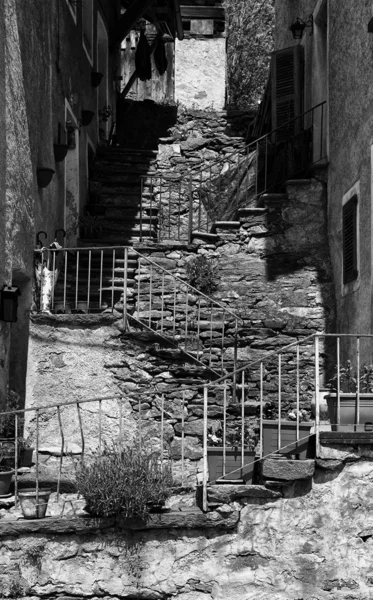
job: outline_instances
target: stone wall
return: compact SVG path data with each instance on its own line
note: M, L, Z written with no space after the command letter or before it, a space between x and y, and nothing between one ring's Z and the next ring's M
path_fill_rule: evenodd
M287 195L266 198L267 208L248 209L242 213L240 222L221 226L207 243L201 239L189 246L160 244L141 248L142 253L182 279L186 279L186 263L203 253L218 266L217 288L212 297L240 317L237 332L237 365L241 366L262 359L267 355L316 332L332 328L334 314L333 293L326 234L324 185L315 180L289 182ZM121 314L122 305L118 303L114 315L92 316L57 315L33 317L29 352L27 406L31 408L90 397L120 395L123 399L123 431L126 436L134 432L140 404L144 430L148 429L154 447L159 447L160 431L160 402L164 394L166 427L165 440L170 455L178 462L181 457L181 417L183 393L188 483L194 484L201 467L202 417L202 385L210 382L211 376L202 364L197 364L155 333L143 333L130 320L130 332L123 333ZM212 334L204 324L200 332L200 361L219 373L223 357L225 370L231 371L234 365L235 325L228 320L222 325L221 319L213 322ZM137 286L133 287L131 309L134 318L150 322L156 331L161 331L161 297L165 288L160 275L158 280L153 269L152 306L142 286L137 305ZM303 342L300 355L301 407L309 409L314 392L314 370L313 339ZM295 348L284 353L282 368L282 416L295 406L296 392ZM245 400L247 424L254 436L260 395L259 363L247 373ZM278 402L278 359L265 360L264 400ZM218 427L223 417L223 393L221 388L212 388L209 399L210 426ZM110 438L119 434L117 403L109 402L104 408L106 433ZM91 446L97 444L98 408L82 408ZM53 419L42 422L42 446L53 445L57 425L55 413ZM185 323L185 294L177 294L176 311L177 323ZM69 430L69 441L81 446L78 424L74 415ZM233 399L227 413L232 427L240 421ZM141 260L141 284L149 291L150 273ZM168 327L172 327L172 312L168 311L163 333L167 336ZM196 304L190 308L188 328L196 335L192 323ZM28 424L28 430L34 434L35 421ZM231 384L227 394L232 398Z
M189 108L223 110L225 103L226 73L226 38L222 37L192 37L181 42L176 39L175 48L175 100Z
M154 515L148 524L134 523L118 527L112 520L70 519L49 519L31 522L0 519L0 589L5 598L32 600L80 597L95 599L129 600L135 598L151 600L274 600L368 600L373 598L372 518L373 500L373 462L369 459L355 462L317 461L314 477L290 486L285 498L278 492L247 486L243 493L237 489L233 496L221 485L218 493L212 490L210 497L226 499L226 503L207 515L192 510Z

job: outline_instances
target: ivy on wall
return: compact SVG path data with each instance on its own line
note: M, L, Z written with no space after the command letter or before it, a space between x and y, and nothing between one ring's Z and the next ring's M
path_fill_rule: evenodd
M274 0L223 0L226 11L227 29L228 92L228 106L232 108L246 108L250 105L256 104L261 98L268 75L270 53L273 49L275 11L274 6Z

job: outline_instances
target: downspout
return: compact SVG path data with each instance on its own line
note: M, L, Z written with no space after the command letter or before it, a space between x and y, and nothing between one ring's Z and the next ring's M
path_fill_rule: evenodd
M172 0L175 14L175 21L177 36L179 40L183 40L184 38L184 33L181 14L180 5L180 0Z

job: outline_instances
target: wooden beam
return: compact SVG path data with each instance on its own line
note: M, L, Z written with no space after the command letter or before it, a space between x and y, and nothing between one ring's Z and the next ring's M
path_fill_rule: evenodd
M200 6L181 6L180 9L182 18L201 19L214 19L225 20L225 13L224 8L220 7Z
M136 23L146 12L149 7L153 2L153 0L134 0L126 12L122 15L117 24L114 30L114 35L116 42L121 43L123 39L127 36Z

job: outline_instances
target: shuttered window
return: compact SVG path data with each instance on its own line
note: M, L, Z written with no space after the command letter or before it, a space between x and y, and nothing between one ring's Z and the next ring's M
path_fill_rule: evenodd
M357 195L355 195L343 205L343 211L343 283L346 284L356 279L358 275L357 262Z
M288 121L301 114L303 108L302 104L303 92L303 46L296 45L292 47L280 50L271 54L271 84L272 126L272 130L286 124L286 126L278 131L276 135L276 142L280 141L299 132L302 128L301 119L297 120L288 126Z

